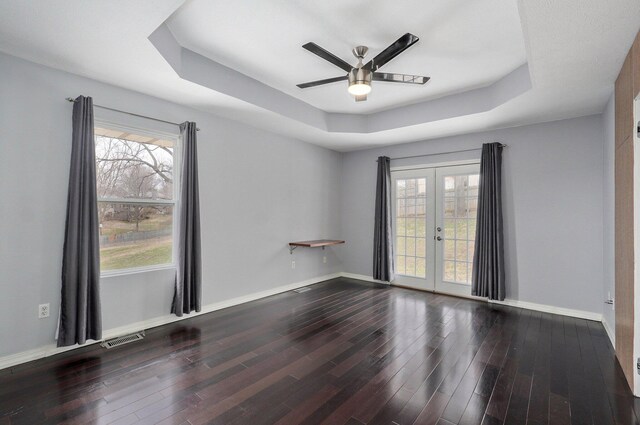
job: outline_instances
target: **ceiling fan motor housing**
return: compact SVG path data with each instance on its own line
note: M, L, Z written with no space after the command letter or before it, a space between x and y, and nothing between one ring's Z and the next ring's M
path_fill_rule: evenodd
M360 60L364 59L368 51L368 47L364 46L358 46L354 48L353 48L352 52L355 57Z
M372 77L372 73L370 70L363 68L354 68L349 72L348 77L349 85L363 84L367 85L371 84Z

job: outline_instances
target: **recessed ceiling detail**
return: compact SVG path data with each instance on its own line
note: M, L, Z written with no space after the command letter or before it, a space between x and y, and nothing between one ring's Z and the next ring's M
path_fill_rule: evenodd
M306 142L342 151L422 140L551 121L601 113L612 93L614 82L638 29L640 6L639 0L573 0L551 1L529 0L446 0L390 2L386 0L260 1L184 0L88 1L0 0L0 52L111 85L93 94L96 103L122 109L122 88L206 112ZM353 45L369 46L368 57L374 57L407 31L421 39L382 70L388 72L432 77L426 85L375 85L366 102L355 102L340 83L301 90L295 84L332 77L337 69L301 47L311 40L351 64ZM161 119L189 119L190 110L166 106L160 110L173 111ZM149 114L150 102L140 101L126 107L140 114ZM0 53L0 61L11 60Z
M165 22L179 45L248 76L326 112L334 113L367 114L425 101L490 85L526 62L525 42L516 1L492 0L438 0L426 2L422 0L404 0L400 3L377 0L270 1L238 0L232 2L220 0L189 0ZM302 82L319 80L336 76L336 65L319 60L315 54L300 47L311 41L332 53L340 60L352 63L354 46L368 46L368 57L373 58L405 33L415 34L420 40L384 67L385 72L430 76L432 81L421 87L379 84L366 102L356 103L340 84L302 90L295 85Z
M370 133L389 130L489 111L531 89L531 84L527 65L522 65L491 85L436 99L393 108L371 114L330 113L308 104L297 98L179 45L167 25L163 24L148 38L179 76L183 79L265 109L329 133Z

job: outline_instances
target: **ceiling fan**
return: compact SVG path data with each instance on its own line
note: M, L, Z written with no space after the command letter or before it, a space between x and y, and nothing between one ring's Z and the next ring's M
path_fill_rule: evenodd
M355 67L326 50L312 42L306 43L302 47L346 71L346 75L299 84L297 86L302 89L346 80L349 82L348 90L355 98L356 102L367 100L367 96L371 91L371 81L381 81L410 84L424 84L431 78L422 76L390 73L376 72L380 68L417 42L419 38L412 34L406 33L363 66L362 62L368 51L368 46L357 46L352 51L353 55L359 60Z

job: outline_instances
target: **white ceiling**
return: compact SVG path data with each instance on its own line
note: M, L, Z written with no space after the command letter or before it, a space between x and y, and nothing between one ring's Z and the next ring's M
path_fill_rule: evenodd
M392 2L375 0L351 2L266 1L138 0L85 1L3 0L0 4L0 51L25 59L151 95L241 121L282 134L342 151L561 119L601 112L613 89L613 83L640 24L640 2L636 0L603 1L599 0L477 0L473 2L446 0ZM294 106L296 101L314 113L338 112L347 114L330 114L333 119L375 118L384 115L386 127L372 131L329 131L248 96L238 96L180 77L148 37L165 24L181 46L259 80L272 88L274 96ZM300 48L301 44L312 40L351 63L350 48L355 44L368 44L374 55L406 31L418 35L422 40L386 66L384 71L430 75L434 80L423 87L376 84L370 101L355 105L340 84L313 89L301 94L294 84L340 74L340 70ZM450 109L459 101L461 111L465 110L465 100L485 92L477 89L505 78L526 61L533 87L503 100L488 110L479 110L407 124L390 125L394 116L399 116L409 102L414 109L447 102Z
M368 113L488 85L526 62L524 43L516 2L501 0L442 0L438 1L404 0L400 3L386 0L327 0L316 2L300 0L283 2L246 0L192 0L176 11L168 21L168 26L180 45L225 65L327 112L352 113ZM356 102L346 91L347 81L306 89L300 89L294 84L344 75L344 71L300 47L307 42L313 41L354 66L357 61L350 50L358 44L370 47L365 63L407 31L417 35L421 40L381 69L381 71L430 76L431 80L426 86L418 86L376 82L367 102Z

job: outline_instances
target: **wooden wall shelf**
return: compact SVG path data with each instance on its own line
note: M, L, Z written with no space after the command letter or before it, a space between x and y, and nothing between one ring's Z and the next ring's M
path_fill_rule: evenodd
M293 242L289 242L289 246L290 254L292 254L294 250L298 247L309 247L311 248L320 247L324 250L326 246L336 245L340 244L344 244L346 242L343 240L339 240L322 239L318 240L313 240Z

